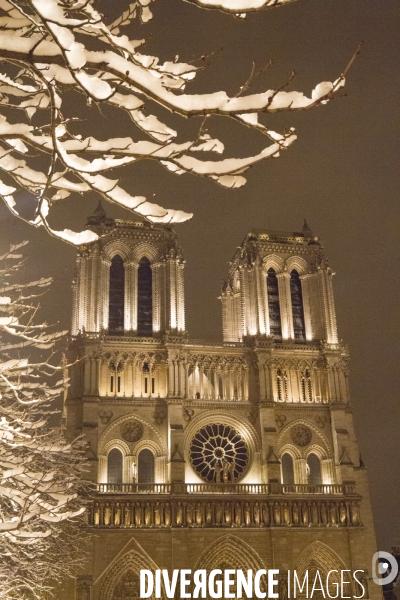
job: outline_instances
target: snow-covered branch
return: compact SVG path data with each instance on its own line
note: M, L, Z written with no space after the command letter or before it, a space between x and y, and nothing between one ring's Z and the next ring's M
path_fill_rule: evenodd
M83 195L94 191L109 201L118 204L155 222L181 222L192 216L184 211L168 209L131 194L120 182L120 176L109 175L117 169L132 169L138 161L145 159L156 161L176 175L188 173L209 178L226 187L233 188L243 185L246 180L243 174L250 165L270 157L276 157L297 139L293 127L279 134L262 123L263 114L305 110L326 103L339 93L345 82L345 72L331 82L320 82L309 95L286 89L287 85L259 93L249 93L251 77L236 96L230 98L224 91L202 94L188 94L185 90L200 69L197 65L177 60L162 62L158 58L138 51L144 41L120 32L123 27L127 32L136 16L145 22L151 18L150 2L143 0L129 5L116 20L109 24L90 2L51 0L0 0L1 17L0 56L5 69L0 74L0 104L3 110L0 122L0 195L14 215L20 217L15 195L23 189L31 200L34 216L28 221L36 227L43 226L52 234L76 244L91 242L98 236L92 231L76 233L69 230L55 231L49 226L48 217L53 202L65 199L72 193ZM151 103L183 117L215 115L232 119L264 136L269 144L253 155L239 158L221 158L225 145L203 129L197 139L176 143L178 132L154 114L147 114L145 103ZM94 129L98 133L105 110L121 121L128 116L132 131L127 137L101 140L95 135L78 134L77 119L71 107L73 96L86 98L89 114L96 113ZM238 13L282 5L289 0L192 0L200 6ZM137 140L138 130L153 139ZM201 152L208 154L205 160L200 159ZM43 158L38 169L38 155ZM89 116L85 128L89 127Z
M64 333L54 331L45 323L37 322L37 298L50 283L50 279L41 279L35 282L21 283L15 279L24 262L19 251L24 244L18 244L0 258L0 558L2 566L0 577L0 598L4 600L32 598L41 598L52 582L69 573L80 563L79 538L82 534L81 516L85 509L79 493L83 488L83 476L85 467L83 441L67 442L61 430L50 425L49 420L54 413L53 401L63 393L68 382L65 378L65 361L57 360L55 346ZM51 350L46 356L43 349Z

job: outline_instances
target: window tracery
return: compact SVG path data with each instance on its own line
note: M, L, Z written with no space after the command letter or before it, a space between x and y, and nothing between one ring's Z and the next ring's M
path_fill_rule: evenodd
M190 445L190 458L192 466L198 475L206 482L224 483L235 482L240 479L244 475L248 465L249 459L249 451L247 446L241 435L236 430L229 426L218 423L214 423L201 428L194 436Z

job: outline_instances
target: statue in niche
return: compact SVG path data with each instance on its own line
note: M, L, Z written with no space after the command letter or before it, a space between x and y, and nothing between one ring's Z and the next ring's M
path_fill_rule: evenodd
M117 502L115 507L114 514L114 525L119 526L121 523L121 507L119 502Z
M274 519L275 525L280 525L281 523L281 508L278 502L277 501L274 503L274 507L273 511L274 515Z
M268 526L270 522L270 516L269 507L267 503L265 501L262 505L262 518L264 525Z
M142 523L142 511L141 506L139 502L137 502L135 506L135 524L137 527L141 527Z
M90 590L86 582L85 582L80 586L79 591L79 600L90 600Z
M93 515L93 524L95 525L99 525L100 523L100 508L99 503L97 500L94 504Z
M178 526L182 526L183 524L183 508L181 502L178 502L176 513L176 525Z
M232 517L231 514L231 507L230 502L226 502L224 508L224 510L225 524L230 526L231 524Z
M344 526L347 522L347 512L345 504L342 502L341 501L339 508L339 514L340 524Z
M236 502L234 510L235 518L235 524L237 527L241 527L242 523L242 513L241 506L239 502Z
M288 596L288 589L286 577L281 577L279 580L278 588L279 592L279 600L287 600Z
M197 526L202 526L203 522L203 513L202 506L199 501L196 503L195 514L195 521Z
M168 501L165 505L164 514L164 519L166 527L171 525L171 507Z
M355 525L360 525L360 515L359 506L357 502L353 501L351 505L351 510L352 524Z
M318 508L315 502L313 502L311 506L311 516L312 524L316 526L319 524Z
M321 505L320 509L321 517L322 524L327 525L328 521L328 517L326 504L323 502Z
M206 523L207 525L211 525L212 523L212 519L213 513L212 506L211 502L208 502L206 506Z
M232 484L235 480L235 465L234 461L232 461L229 466L229 472Z
M293 523L296 525L298 525L300 520L299 513L299 508L297 503L296 501L293 505L292 511L293 519Z
M302 519L303 525L308 526L309 524L309 514L308 507L306 502L303 502L302 505Z
M254 504L253 510L254 522L256 526L260 526L260 510L259 503L256 501Z
M111 519L112 513L111 509L110 504L109 502L106 502L104 509L104 525L110 525L111 523Z
M288 502L284 502L283 509L283 520L285 525L287 525L291 524L290 512L290 508L289 507Z
M223 458L222 467L223 479L223 483L227 484L229 480L230 468L230 463L228 460L224 459Z
M222 469L218 461L217 460L214 468L215 472L215 481L216 483L220 483L221 481L221 473Z
M159 527L161 524L161 510L160 503L158 502L156 502L154 509L154 524Z
M192 526L193 524L193 507L192 503L188 503L186 506L186 523L188 526Z
M145 525L148 526L152 525L152 512L151 507L149 502L146 502L145 507Z
M124 506L124 522L125 526L130 526L131 522L131 512L130 503L128 502L126 502Z
M248 528L251 524L251 514L249 502L245 502L244 511L244 516L245 524Z
M217 525L220 525L222 520L222 507L220 502L217 502L216 506L215 515L215 521Z
M331 502L329 511L330 521L332 525L337 525L337 511L336 506L334 502Z

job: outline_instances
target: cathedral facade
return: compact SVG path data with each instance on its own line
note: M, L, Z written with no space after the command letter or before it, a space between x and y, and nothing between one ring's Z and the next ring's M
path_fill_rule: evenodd
M353 424L348 381L348 352L337 333L331 271L321 243L305 224L301 233L251 230L235 253L221 292L223 335L220 343L189 339L185 327L184 258L175 233L170 227L107 218L100 206L87 225L102 234L97 242L79 249L73 286L72 353L82 359L71 368L71 384L64 408L64 423L69 437L83 433L88 444L86 454L97 491L86 517L92 534L87 559L75 581L60 591L60 600L131 600L139 598L139 570L211 569L279 569L279 598L288 598L288 572L296 570L300 577L318 570L325 578L329 571L347 571L363 570L361 586L352 580L344 585L342 597L382 598L381 589L371 580L371 562L376 546L365 468L360 459Z

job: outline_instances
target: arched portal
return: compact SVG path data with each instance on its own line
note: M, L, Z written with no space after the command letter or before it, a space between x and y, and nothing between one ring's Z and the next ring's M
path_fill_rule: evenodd
M302 582L307 571L308 573L309 589L309 593L308 597L310 597L312 587L318 572L325 586L328 573L332 571L329 580L329 590L331 597L335 597L338 588L340 594L340 589L341 571L346 570L346 566L339 556L328 546L320 541L316 541L309 545L301 554L296 570L299 582ZM352 587L350 583L344 583L343 588L343 597L353 598ZM321 592L316 591L313 595L314 600L321 600L327 596ZM297 589L297 597L305 597L305 595L299 594Z
M229 534L219 539L208 547L203 553L196 564L195 570L205 569L208 575L214 569L219 569L223 571L227 569L238 570L242 570L245 576L248 570L252 570L254 575L259 570L265 569L261 559L255 550L243 540ZM267 593L267 580L263 574L260 581L260 590ZM235 590L236 586L234 584L230 590ZM208 594L207 599L212 598ZM257 596L253 595L254 600Z
M117 559L109 568L101 586L100 596L100 600L136 600L140 598L140 570L143 569L154 571L159 568L150 558L150 557L135 550L130 550L127 554ZM162 588L161 593L162 599L166 599ZM155 600L155 594L150 595L150 600Z

